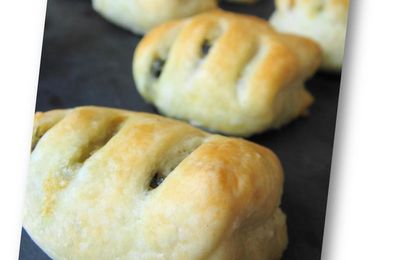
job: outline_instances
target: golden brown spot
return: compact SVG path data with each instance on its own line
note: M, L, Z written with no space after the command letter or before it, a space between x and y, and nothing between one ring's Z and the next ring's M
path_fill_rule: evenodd
M57 193L59 191L63 189L68 185L69 182L70 181L60 176L55 177L51 176L44 181L43 187L45 195L44 198L44 203L42 211L43 216L44 215L49 215L52 213L54 206Z

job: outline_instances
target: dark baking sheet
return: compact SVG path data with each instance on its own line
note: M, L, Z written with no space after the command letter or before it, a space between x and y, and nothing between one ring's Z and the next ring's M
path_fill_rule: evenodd
M84 105L94 105L114 107L157 113L151 105L145 103L136 91L131 73L131 65L134 48L141 38L115 26L107 22L93 11L89 0L48 0L48 4L36 107L37 112L58 108L66 108ZM340 81L340 75L319 73L308 82L308 87L316 98L315 103L312 107L308 118L302 118L297 120L278 131L272 131L249 138L253 141L270 148L277 153L283 164L286 176L285 189L282 206L287 216L290 243L283 259L298 259L307 260L320 259L322 243L333 142ZM251 14L266 18L273 12L273 0L266 0L254 5L244 5L222 4L223 9ZM32 241L26 233L22 231L20 259L49 259Z

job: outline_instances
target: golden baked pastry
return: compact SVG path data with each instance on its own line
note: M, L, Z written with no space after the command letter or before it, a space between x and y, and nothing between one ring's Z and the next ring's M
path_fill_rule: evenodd
M322 47L323 53L321 68L327 70L339 71L342 67L344 52L347 23L347 19L349 6L349 0L275 0L277 9L271 18L272 25L277 29L283 32L294 33L311 38L319 43Z
M74 109L36 113L33 142L24 212L24 227L34 241L51 257L55 259L202 259L279 259L287 244L286 219L279 207L283 186L283 174L279 159L268 149L244 140L208 134L181 122L150 114L98 107L82 107Z
M133 73L138 91L147 101L154 104L162 113L172 117L187 120L196 125L227 134L246 136L272 128L278 128L304 113L312 102L312 95L304 88L304 83L318 68L320 60L320 50L318 45L312 41L302 37L278 33L263 20L255 17L242 15L217 10L186 19L166 23L154 29L145 36L136 48L133 65Z
M92 0L92 4L94 9L108 20L118 25L135 33L143 34L152 28L167 21L178 18L188 17L198 13L206 11L217 7L217 0L134 0Z

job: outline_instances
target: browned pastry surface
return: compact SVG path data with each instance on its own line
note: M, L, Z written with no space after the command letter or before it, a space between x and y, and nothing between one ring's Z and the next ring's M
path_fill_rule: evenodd
M51 257L57 259L279 259L287 243L285 217L279 208L283 185L283 175L280 161L270 150L245 140L209 134L180 122L154 115L99 107L82 107L36 114L24 218L24 227L36 243Z
M166 23L154 29L143 38L135 52L133 71L136 85L140 93L147 101L152 103L164 114L189 121L194 124L228 134L246 136L273 128L278 128L305 113L313 99L304 86L305 80L312 76L318 67L321 55L319 46L312 41L302 37L279 33L273 30L266 21L258 18L217 10L182 20Z

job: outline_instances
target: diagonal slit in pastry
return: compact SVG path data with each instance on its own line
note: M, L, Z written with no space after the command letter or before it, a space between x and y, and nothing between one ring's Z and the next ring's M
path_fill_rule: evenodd
M197 64L196 68L200 66L209 55L210 55L213 48L218 42L223 35L226 30L222 24L218 22L215 22L212 29L208 29L205 33L204 38L200 40L199 45L199 60ZM200 29L204 30L204 27Z
M121 117L116 117L116 118L112 120L109 124L109 126L106 131L99 135L99 137L91 140L90 139L86 146L82 148L79 154L80 155L75 158L75 163L79 164L83 164L84 163L94 154L101 149L106 146L109 141L115 136L117 135L119 131L122 127L125 121L125 118Z
M221 39L226 31L226 26L219 21L213 21L209 24L199 24L197 29L198 31L197 39L194 41L193 46L197 49L192 62L190 58L185 61L191 69L192 73L186 77L186 85L188 89L193 89L193 83L199 78L197 77L202 77L202 70L205 65L213 59L212 57L217 49ZM211 29L208 27L210 25Z
M149 57L150 61L149 66L143 66L145 69L146 78L145 76L143 83L145 86L143 90L148 92L149 96L154 90L153 90L161 79L164 72L168 64L168 59L170 54L171 48L176 40L176 36L179 32L182 26L179 25L174 28L166 33L166 38L165 42L161 45L155 47L155 48Z
M160 79L164 70L167 65L168 60L171 50L171 48L174 44L176 40L176 36L179 32L182 26L178 26L172 30L168 33L167 38L163 45L159 45L154 51L151 64L150 73L150 74L152 81L156 81Z
M205 35L205 39L201 42L200 48L201 52L200 57L205 58L210 52L214 44L216 44L218 41L222 36L225 30L222 25L222 24L217 23L219 24L215 24L213 29L206 32L208 33Z
M150 176L151 178L149 182L149 189L151 190L156 188L161 185L168 176L170 174L187 158L201 145L203 141L203 137L191 137L178 144L177 144L169 151L165 154L164 159L160 163L158 168L153 175Z
M267 52L267 48L264 46L259 44L256 48L252 49L255 51L251 51L247 58L246 62L243 63L243 67L240 72L238 76L238 78L236 82L236 95L239 102L240 104L244 101L246 89L246 86L250 84L250 80L252 76L256 73L256 70L259 65L265 57L265 56Z

